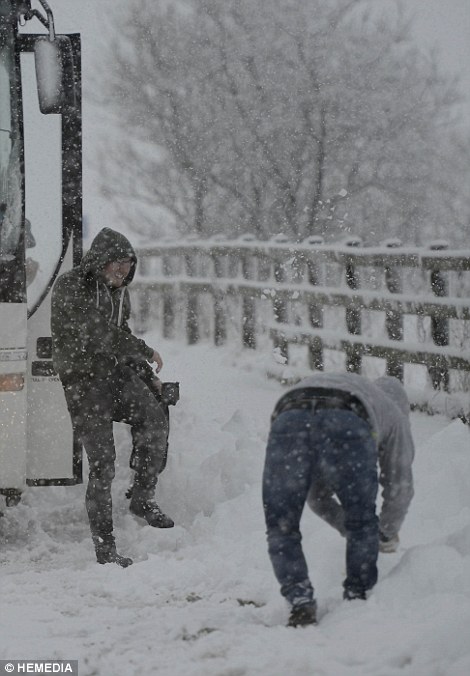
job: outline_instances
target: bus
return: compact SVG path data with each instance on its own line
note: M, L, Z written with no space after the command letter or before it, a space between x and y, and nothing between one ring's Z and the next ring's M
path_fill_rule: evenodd
M8 507L18 503L26 485L73 485L82 481L82 449L73 434L61 385L52 365L50 325L50 303L53 284L59 274L79 263L82 255L81 66L80 34L56 35L52 10L46 0L0 0L0 491Z

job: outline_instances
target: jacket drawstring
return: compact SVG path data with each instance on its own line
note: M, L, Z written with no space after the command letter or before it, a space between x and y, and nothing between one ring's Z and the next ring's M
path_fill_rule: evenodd
M120 327L122 323L125 288L122 288L121 291L119 305L117 321L117 326ZM110 318L111 322L114 314L114 303L113 298L111 293L106 285L104 285L109 297L111 304L111 314ZM97 279L96 284L96 307L98 310L100 303L99 283Z
M117 322L117 326L120 327L122 322L123 308L125 290L123 287L121 290L118 315Z

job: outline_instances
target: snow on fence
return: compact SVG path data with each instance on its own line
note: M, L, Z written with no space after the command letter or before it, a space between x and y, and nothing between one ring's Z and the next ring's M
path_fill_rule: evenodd
M340 244L326 244L319 238L312 237L301 244L290 243L283 235L264 242L245 236L237 240L162 241L159 246L138 249L139 267L133 288L136 330L144 333L157 320L165 337L174 337L176 331L184 330L190 344L210 335L216 345L222 345L234 333L247 348L265 347L267 336L282 363L289 364L292 350L302 349L304 353L302 368L323 369L326 353L343 354L345 370L360 372L365 359L379 359L385 363L385 372L403 379L405 366L421 364L434 390L470 392L470 308L468 300L470 288L470 251L451 251L443 240L434 242L427 248L403 247L398 240L389 240L379 247L363 247L360 239L351 237Z

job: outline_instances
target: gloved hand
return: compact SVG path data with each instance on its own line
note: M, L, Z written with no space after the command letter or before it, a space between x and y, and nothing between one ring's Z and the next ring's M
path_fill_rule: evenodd
M398 534L394 536L385 536L383 533L379 532L379 551L383 553L393 553L397 551L399 544L399 538Z

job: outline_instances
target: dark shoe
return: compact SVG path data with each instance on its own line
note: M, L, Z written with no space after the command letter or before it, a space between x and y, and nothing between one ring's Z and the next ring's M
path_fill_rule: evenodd
M130 558L121 556L117 553L114 538L113 536L93 536L93 540L95 547L96 556L98 564L115 563L124 568L130 566L134 562Z
M363 590L357 590L345 589L343 593L343 599L346 600L355 600L357 599L362 600L366 600L366 592Z
M289 627L306 626L314 624L317 624L316 613L316 604L315 602L312 604L305 604L300 606L294 607L291 612L287 626Z
M145 519L150 526L160 528L170 528L174 527L174 522L170 517L163 513L156 502L152 500L142 502L131 498L131 502L129 508L132 514Z

